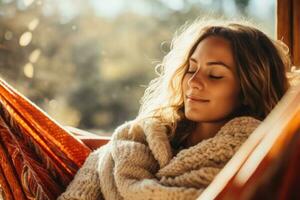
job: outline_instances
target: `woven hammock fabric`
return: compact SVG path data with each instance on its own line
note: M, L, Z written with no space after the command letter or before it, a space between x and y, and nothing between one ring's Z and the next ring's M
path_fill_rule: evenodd
M69 183L77 171L91 151L88 147L52 119L29 100L20 94L4 81L0 79L0 196L4 199L26 200L28 199L49 200L56 199Z

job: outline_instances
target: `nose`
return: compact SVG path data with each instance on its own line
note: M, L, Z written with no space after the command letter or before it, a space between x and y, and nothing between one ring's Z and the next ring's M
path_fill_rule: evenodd
M199 70L193 74L188 81L188 83L187 83L190 88L198 89L199 90L203 90L205 88L205 84L203 76L200 70Z

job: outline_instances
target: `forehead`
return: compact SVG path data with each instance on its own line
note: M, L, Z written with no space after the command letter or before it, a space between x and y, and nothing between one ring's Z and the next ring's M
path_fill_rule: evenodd
M228 65L232 67L236 67L235 66L234 58L231 45L229 41L221 37L215 36L209 36L200 42L197 46L195 50L191 55L191 59L196 60L198 63L203 62L217 61L221 61Z

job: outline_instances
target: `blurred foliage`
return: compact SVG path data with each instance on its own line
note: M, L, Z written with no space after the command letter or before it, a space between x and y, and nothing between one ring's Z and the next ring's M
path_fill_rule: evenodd
M2 77L62 124L96 131L105 130L110 132L118 125L127 120L133 119L137 114L139 106L139 100L148 82L155 76L154 67L167 52L174 32L187 21L191 21L198 17L209 15L214 16L223 16L227 6L220 0L203 1L199 2L190 0L175 1L157 0L128 0L118 12L109 16L101 15L101 1L66 0L62 1L54 0L0 0L0 73ZM247 17L249 0L224 1L234 3L238 11L235 17L243 16ZM251 17L256 21L262 24L267 32L272 33L274 29L274 18L272 15L268 20ZM270 8L273 15L275 8ZM110 2L102 1L103 5Z

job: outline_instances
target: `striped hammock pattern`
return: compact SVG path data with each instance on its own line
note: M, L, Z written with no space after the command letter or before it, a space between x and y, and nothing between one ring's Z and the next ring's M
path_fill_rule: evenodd
M64 190L91 151L92 150L83 143L72 134L58 124L31 102L2 80L0 80L0 199L23 200L31 199L46 200L52 200L57 198Z

